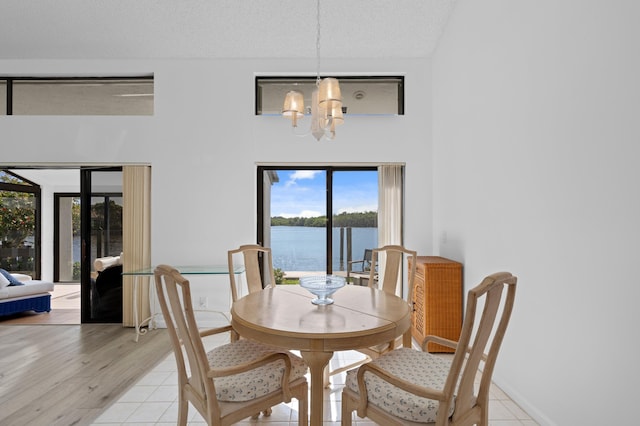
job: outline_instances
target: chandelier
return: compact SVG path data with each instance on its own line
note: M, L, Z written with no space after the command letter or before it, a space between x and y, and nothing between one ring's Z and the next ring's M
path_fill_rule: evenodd
M311 133L318 141L323 138L331 140L335 138L335 127L344 123L342 107L342 99L338 80L334 78L327 78L321 79L320 74L320 0L317 0L316 15L317 19L316 34L316 56L317 62L316 77L316 88L313 90L310 109L311 117L310 131L300 135L303 136ZM305 112L303 93L293 90L286 93L282 113L283 117L290 119L294 132L298 126L298 120L304 118Z

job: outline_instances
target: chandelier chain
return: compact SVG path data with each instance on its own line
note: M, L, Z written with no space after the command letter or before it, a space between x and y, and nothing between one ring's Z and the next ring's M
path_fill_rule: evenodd
M316 25L316 53L317 65L317 76L316 85L319 86L321 80L320 75L320 38L321 34L320 13L320 0L317 0L316 16L317 20Z

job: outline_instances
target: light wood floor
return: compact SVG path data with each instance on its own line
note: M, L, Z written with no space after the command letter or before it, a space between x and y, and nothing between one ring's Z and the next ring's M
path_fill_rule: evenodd
M138 342L134 342L134 333L131 328L124 328L120 325L89 324L79 325L5 325L0 322L0 414L0 425L13 426L90 425L107 408L116 401L134 384L168 355L171 349L166 330L158 330L148 334Z
M81 322L81 313L80 309L73 309L53 308L49 313L37 313L32 311L19 313L0 317L0 326L7 325L79 325Z

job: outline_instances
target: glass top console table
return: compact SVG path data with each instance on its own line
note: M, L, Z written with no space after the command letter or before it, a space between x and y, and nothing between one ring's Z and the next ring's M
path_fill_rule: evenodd
M140 335L145 334L150 329L156 328L155 319L156 314L155 309L151 310L151 316L141 321L139 318L137 298L138 291L139 279L145 277L153 278L155 266L132 271L122 272L123 276L133 276L133 302L135 330L136 334L135 339L136 343ZM183 275L229 275L229 270L227 265L184 265L180 266L173 266ZM234 274L237 275L244 273L244 266L234 267ZM151 306L151 295L154 294L155 284L150 286L150 281L147 281L150 287L149 296L149 301ZM143 328L145 324L149 324L147 328Z

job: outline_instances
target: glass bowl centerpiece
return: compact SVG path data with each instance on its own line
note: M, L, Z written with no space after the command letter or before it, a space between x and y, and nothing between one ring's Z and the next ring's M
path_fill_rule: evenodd
M345 286L346 282L345 277L330 275L316 275L312 276L305 276L300 278L300 285L316 296L316 299L312 299L312 303L318 305L326 305L331 304L335 301L331 297L337 290Z

